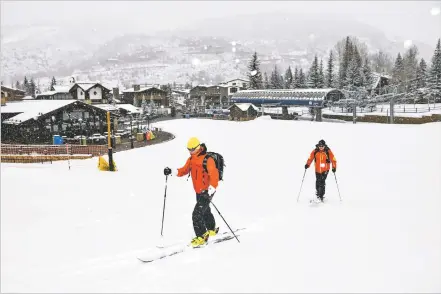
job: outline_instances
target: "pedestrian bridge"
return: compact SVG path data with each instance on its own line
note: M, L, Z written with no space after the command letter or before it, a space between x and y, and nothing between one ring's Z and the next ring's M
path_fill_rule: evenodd
M339 90L334 88L327 88L325 89L276 89L254 90L244 90L233 94L231 98L231 103L250 103L257 105L269 104L283 106L297 106L320 107L318 108L325 107L327 101L333 102L345 98L344 94Z

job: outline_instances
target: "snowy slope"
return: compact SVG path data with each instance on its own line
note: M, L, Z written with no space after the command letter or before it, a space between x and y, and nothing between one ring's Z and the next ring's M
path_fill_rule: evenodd
M162 122L155 125L175 133L176 139L166 143L114 154L119 171L115 173L98 172L96 159L71 162L72 168L68 170L67 162L26 165L1 163L1 292L298 292L441 292L441 184L439 170L441 163L441 123L419 125L343 124L270 120L263 118L244 123L192 119ZM222 153L226 161L225 177L213 201L233 229L247 227L239 236L241 243L232 240L201 249L187 252L148 264L141 263L135 258L161 242L190 241L193 236L191 216L196 199L189 179L171 177L168 182L163 241L160 236L165 180L163 169L166 165L174 168L182 166L187 158L186 142L190 136L197 136L207 144L208 149ZM323 137L335 153L338 162L337 179L344 202L340 203L334 176L330 174L327 181L327 205L311 207L308 201L314 193L315 177L312 169L307 170L299 203L295 203L303 175L305 161L317 142ZM222 231L229 230L216 211L211 208Z

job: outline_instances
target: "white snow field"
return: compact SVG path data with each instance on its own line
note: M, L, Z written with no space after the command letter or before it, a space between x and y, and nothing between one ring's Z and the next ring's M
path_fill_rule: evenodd
M162 122L155 125L175 134L177 138L166 143L114 154L118 169L115 173L97 171L98 158L71 161L71 171L66 161L43 164L1 164L1 292L60 292L248 292L259 293L286 292L441 292L441 123L418 125L346 124L272 120L262 117L250 122L219 121L202 119L186 119ZM143 263L136 259L161 243L188 242L193 238L192 211L195 204L195 196L190 179L172 177L168 179L163 239L160 235L165 185L164 166L181 167L189 155L185 144L192 135L206 143L209 151L221 152L226 161L225 178L212 200L232 229L247 228L239 232L239 244L235 239L182 253L149 263ZM327 203L313 206L308 202L315 193L315 176L313 167L307 170L299 202L296 202L308 156L320 139L324 139L335 153L338 164L336 175L342 198L340 202L334 174L329 173L326 189ZM222 233L229 229L213 206L212 211Z

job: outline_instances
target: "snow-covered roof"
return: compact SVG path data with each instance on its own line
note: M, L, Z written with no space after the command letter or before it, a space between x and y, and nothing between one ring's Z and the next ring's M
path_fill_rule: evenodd
M73 103L77 102L77 100L29 100L31 101L8 102L7 105L1 107L1 113L19 113L19 114L4 121L2 123L13 124L19 124L33 118L38 117L47 113L66 106Z
M135 91L133 87L131 88L130 88L123 90L123 93L128 93L141 92L151 89L155 89L163 91L161 89L154 87L140 87L140 89Z
M31 96L28 95L28 96L23 97L22 100L34 100L35 98Z
M235 103L233 106L235 105L241 109L242 111L246 111L251 107L255 109L256 111L260 111L259 110L254 104L250 103Z
M82 89L85 91L87 91L92 88L96 86L96 85L100 85L108 90L112 90L102 84L98 82L76 82L75 85L77 85Z
M234 78L236 79L232 79L224 82L222 83L228 83L234 81L241 80L239 81L251 82L249 80L241 78Z
M100 108L106 111L118 111L119 109L123 109L129 112L134 113L140 113L142 112L141 108L133 106L134 105L128 104L116 104L115 106L112 104L94 104L93 106Z
M17 91L25 93L25 91L23 90L18 89L9 87L2 85L1 84L1 88L5 90L13 91Z
M121 108L132 113L141 113L142 111L142 109L131 104L117 104L117 107L120 108Z
M66 86L58 85L54 85L53 87L55 92L60 93L68 93L72 86Z

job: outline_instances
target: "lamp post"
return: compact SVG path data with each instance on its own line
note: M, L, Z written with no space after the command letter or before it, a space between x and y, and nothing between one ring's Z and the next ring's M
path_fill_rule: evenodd
M134 115L130 114L130 125L131 129L130 134L131 145L131 149L133 149L134 148L133 135L132 122L133 116Z
M84 145L81 143L83 142L82 137L83 139L82 124L82 120L80 117L78 120L80 127L80 145Z

